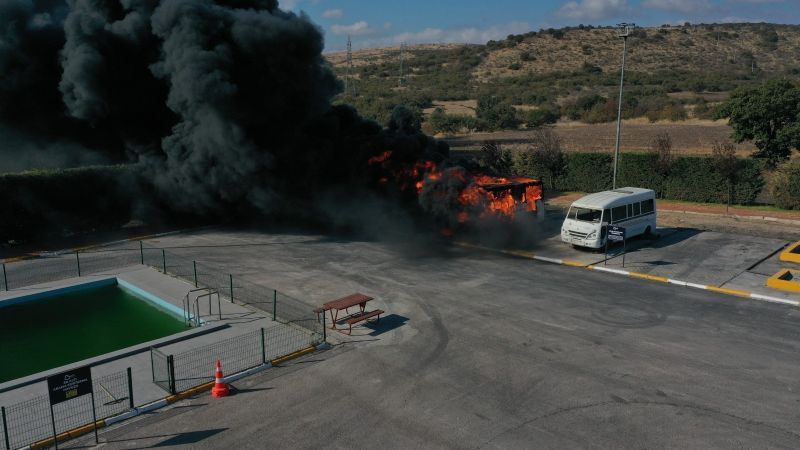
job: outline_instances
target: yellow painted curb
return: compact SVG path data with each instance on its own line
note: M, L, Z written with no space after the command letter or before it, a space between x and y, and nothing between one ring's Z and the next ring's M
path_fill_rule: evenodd
M515 256L531 259L534 257L534 254L529 252L524 251L510 250L503 251L503 253L509 254Z
M771 277L767 281L767 286L772 288L790 292L800 292L800 271L789 269L783 269ZM799 280L797 281L789 281L791 280Z
M795 263L800 264L800 241L799 241L789 246L785 251L780 254L780 260L782 261L791 262Z
M662 282L664 283L668 283L669 279L665 277L635 272L629 272L629 275L632 277L654 281Z
M743 297L750 297L751 293L747 291L733 289L717 287L713 286L706 286L706 290L732 295Z
M211 381L195 387L167 397L165 399L168 403L172 403L192 396L199 393L209 390L215 385L215 381Z
M307 348L290 354L282 357L271 360L271 365L275 366L288 361L313 352L317 349L312 346Z
M23 261L30 259L33 259L37 256L28 255L24 255L26 256L21 256L9 258L2 260L3 263L11 263Z
M57 441L60 442L86 434L94 431L94 424L89 424L61 433L56 436ZM54 438L50 437L30 445L31 450L35 450L45 448L53 445ZM98 429L106 427L105 420L99 420L95 423Z
M567 260L562 260L562 264L569 266L576 267L585 267L588 265L577 261Z

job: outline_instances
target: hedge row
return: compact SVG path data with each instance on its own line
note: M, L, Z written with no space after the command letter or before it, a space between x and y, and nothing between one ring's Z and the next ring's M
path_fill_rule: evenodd
M133 204L134 194L140 187L134 172L125 166L96 166L73 169L36 171L0 175L0 189L2 193L4 214L0 214L0 242L5 243L11 240L25 241L37 236L58 234L65 235L72 233L119 226L130 220Z
M776 171L771 188L771 193L776 206L786 209L800 210L800 158L786 163Z
M699 157L681 156L674 159L669 171L663 175L656 170L655 155L645 154L623 153L620 159L617 186L632 186L654 189L660 198L698 202L726 203L728 199L729 183L714 167L714 163L712 157ZM553 182L557 190L565 191L596 192L612 188L613 155L602 153L566 153L563 170L555 175ZM741 204L752 204L765 184L761 173L762 165L758 160L742 159L739 163L739 169L735 182L732 186L732 203ZM537 178L544 178L549 185L548 172L535 161L520 154L516 160L516 171L521 175Z

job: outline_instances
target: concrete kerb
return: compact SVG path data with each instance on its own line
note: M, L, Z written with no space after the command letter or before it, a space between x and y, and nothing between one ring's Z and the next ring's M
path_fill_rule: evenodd
M159 409L179 401L209 390L214 386L215 382L211 381L164 398L135 408L119 415L97 421L93 424L88 424L57 434L56 439L58 443L93 432L95 428L100 429ZM326 342L316 346L312 346L272 360L264 364L223 378L224 383L231 383L286 362L314 352L324 350L330 347ZM55 438L51 437L32 444L21 449L36 450L52 446Z
M507 250L499 250L467 243L457 242L456 244L464 247L504 254L512 256L572 267L578 267L590 270L610 273L640 279L664 283L690 288L707 290L733 296L747 298L775 303L788 305L796 307L800 307L800 301L790 300L768 296L747 291L700 284L677 280L659 276L625 270L608 268L603 266L582 263L575 261L552 258L535 255L531 252Z
M194 228L170 231L154 234L137 236L105 243L65 249L51 252L34 252L27 255L2 259L0 262L5 263L10 263L34 259L38 258L45 254L53 254L57 255L74 253L78 251L84 252L90 250L112 246L130 242L140 241L179 234L192 231L197 231L213 227L209 225Z

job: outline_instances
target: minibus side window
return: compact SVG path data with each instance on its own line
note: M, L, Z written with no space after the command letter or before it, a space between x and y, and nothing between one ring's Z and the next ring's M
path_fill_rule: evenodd
M612 223L617 223L626 220L627 216L627 205L622 205L612 209Z
M633 204L633 215L636 216L642 215L641 214L641 206L639 202L637 202Z
M644 200L641 204L642 212L644 214L648 214L654 212L654 201L653 199L649 199L645 201Z

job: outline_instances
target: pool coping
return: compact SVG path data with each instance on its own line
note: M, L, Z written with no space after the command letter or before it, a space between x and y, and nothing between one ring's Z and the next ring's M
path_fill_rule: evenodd
M157 339L148 341L121 349L39 372L20 378L0 383L0 393L6 392L46 380L50 376L78 367L99 365L147 351L153 347L161 347L228 328L230 324L216 324L212 325L204 321L202 326L194 327L184 331ZM49 297L113 284L132 292L160 310L176 317L180 320L185 319L182 309L136 286L131 282L120 279L116 276L108 276L103 278L52 289L47 289L33 293L27 293L0 300L0 308L17 304L44 299Z

